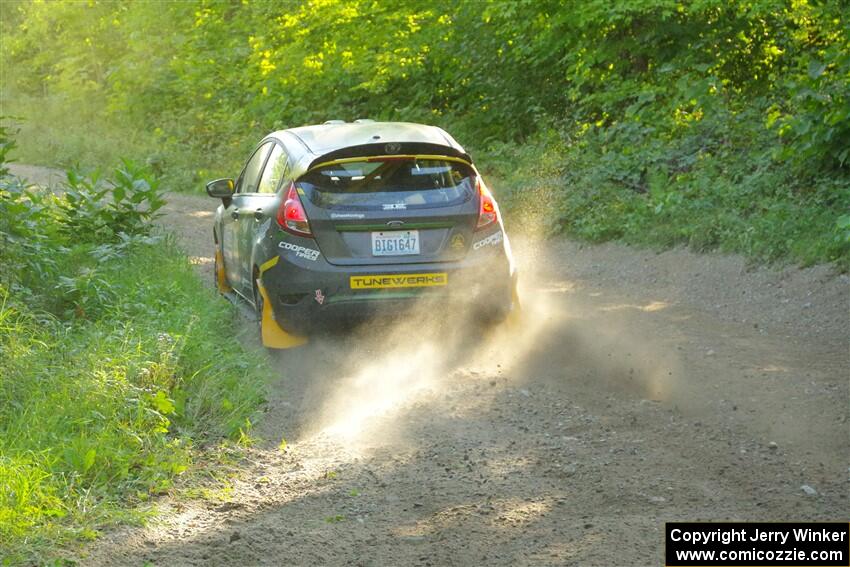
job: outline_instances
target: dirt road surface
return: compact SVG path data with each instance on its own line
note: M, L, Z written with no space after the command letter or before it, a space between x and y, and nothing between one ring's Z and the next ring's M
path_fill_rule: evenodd
M663 522L681 520L847 520L850 507L850 392L850 279L827 268L750 268L738 257L698 255L680 249L659 253L616 245L584 246L567 241L534 242L509 228L522 272L523 322L484 333L451 322L460 314L430 313L423 322L378 322L349 337L323 338L279 357L264 417L256 429L261 441L247 453L227 501L162 501L162 515L145 527L110 532L76 558L86 565L663 565ZM172 195L163 224L177 233L191 259L211 282L211 220L216 201L196 196Z

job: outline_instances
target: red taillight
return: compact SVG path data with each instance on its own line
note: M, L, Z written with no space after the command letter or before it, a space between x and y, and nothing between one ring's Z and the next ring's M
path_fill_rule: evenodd
M476 230L480 230L498 221L498 209L496 203L489 190L483 182L480 177L476 177L476 186L480 196L480 200L479 215L477 223Z
M303 236L312 237L312 232L304 209L296 189L294 182L290 185L283 203L277 213L277 221L281 228L286 231L299 236Z

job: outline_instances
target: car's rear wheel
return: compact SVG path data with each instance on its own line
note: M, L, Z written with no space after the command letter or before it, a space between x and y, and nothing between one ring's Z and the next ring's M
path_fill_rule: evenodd
M514 319L519 316L521 309L520 301L517 289L517 281L514 277L509 290L505 289L498 293L487 296L491 299L495 296L503 295L502 301L498 301L494 304L489 303L479 311L479 320L484 326L489 327L497 326L510 319Z
M490 309L485 311L481 314L480 319L484 326L489 327L493 327L498 326L505 322L508 318L510 316L511 310L507 308L500 309Z
M257 270L255 267L252 279L252 291L255 311L257 319L257 324L256 328L261 341L263 341L263 328L264 322L263 318L264 300L263 295L260 291L259 286L261 285L259 281L259 275ZM269 349L269 352L275 353L275 349Z
M260 284L259 279L259 270L255 267L253 271L252 280L252 291L255 311L261 326L262 324L262 320L264 301L263 296L260 292L259 287Z

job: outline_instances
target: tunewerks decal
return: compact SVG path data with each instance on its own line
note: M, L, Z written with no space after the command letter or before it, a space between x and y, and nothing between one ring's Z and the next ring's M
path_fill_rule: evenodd
M321 253L317 250L283 241L278 244L279 248L280 248L294 252L297 257L303 258L312 261L316 261Z
M426 273L423 274L370 275L354 276L350 276L350 289L387 288L425 287L438 286L445 286L448 282L448 273Z

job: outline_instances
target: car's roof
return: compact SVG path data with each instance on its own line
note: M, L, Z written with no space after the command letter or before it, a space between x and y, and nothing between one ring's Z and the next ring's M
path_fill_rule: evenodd
M456 153L465 154L465 150L446 132L439 127L414 123L400 122L359 121L351 123L333 121L329 123L298 127L274 132L265 138L276 138L284 144L296 163L298 169L306 169L310 162L321 156L346 148L371 144L408 143L417 144L426 144L450 148Z
M448 134L438 127L413 123L397 122L362 122L360 123L334 123L293 128L285 131L297 137L315 154L324 154L345 147L370 143L415 142L460 147Z

